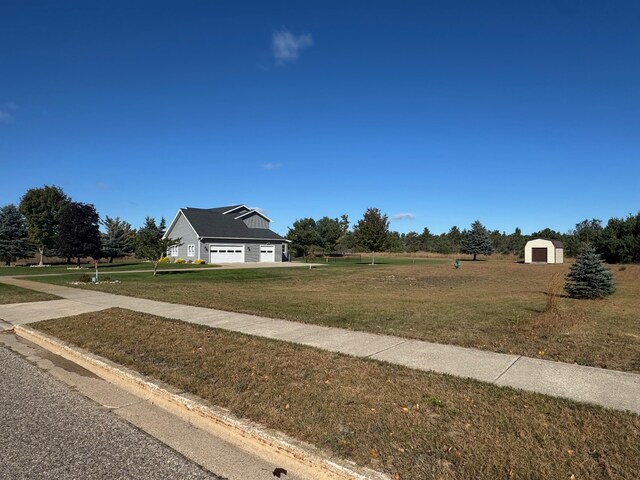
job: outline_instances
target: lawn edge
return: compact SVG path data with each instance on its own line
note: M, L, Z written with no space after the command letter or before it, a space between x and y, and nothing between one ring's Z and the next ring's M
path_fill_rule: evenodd
M236 417L226 409L213 405L194 395L182 392L172 386L146 376L54 337L25 326L15 325L14 330L15 334L47 350L79 365L107 381L120 387L189 422L196 427L222 438L230 443L263 459L289 465L293 462L299 471L317 479L352 479L363 480L370 479L381 480L390 478L382 473L363 467L344 459L330 457L314 446L298 440L254 422Z

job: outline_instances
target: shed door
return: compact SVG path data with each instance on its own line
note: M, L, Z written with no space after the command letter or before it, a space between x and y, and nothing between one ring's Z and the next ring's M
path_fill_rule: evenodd
M218 244L212 244L209 246L210 256L210 263L223 263L244 262L244 245Z
M262 262L275 262L275 246L273 245L261 245L260 248L260 257L259 261Z
M532 248L532 261L534 262L538 262L547 263L548 259L547 256L548 252L547 248Z

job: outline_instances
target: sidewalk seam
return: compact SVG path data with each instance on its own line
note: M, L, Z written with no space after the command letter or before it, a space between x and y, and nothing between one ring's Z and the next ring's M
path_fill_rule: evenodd
M504 376L513 366L518 361L522 358L522 355L518 355L517 358L512 361L503 372L498 375L495 379L491 381L492 384L496 384L500 378Z
M364 356L363 358L371 358L376 355L394 348L407 342L406 338L405 340L390 346L382 349L376 352L369 355Z

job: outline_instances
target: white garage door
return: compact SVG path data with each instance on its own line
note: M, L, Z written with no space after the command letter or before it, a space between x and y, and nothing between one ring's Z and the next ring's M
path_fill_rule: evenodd
M244 245L219 245L211 244L209 249L210 253L210 263L223 263L244 262Z
M260 248L260 262L275 262L275 246L273 245L261 245Z

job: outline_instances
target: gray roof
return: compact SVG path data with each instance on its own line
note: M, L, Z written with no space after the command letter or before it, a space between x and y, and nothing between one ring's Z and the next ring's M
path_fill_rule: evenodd
M208 238L224 238L247 239L274 240L287 241L283 237L269 229L251 228L246 225L241 219L237 219L232 215L223 215L224 212L234 208L235 206L222 207L210 209L188 208L182 208L181 211L194 229L199 237Z
M563 248L563 242L559 240L549 240L553 243L554 247L559 248Z

